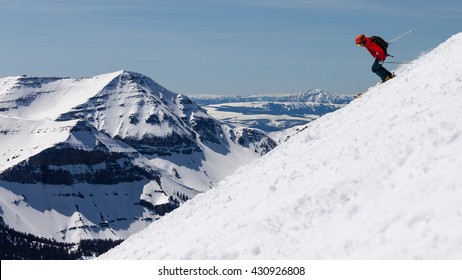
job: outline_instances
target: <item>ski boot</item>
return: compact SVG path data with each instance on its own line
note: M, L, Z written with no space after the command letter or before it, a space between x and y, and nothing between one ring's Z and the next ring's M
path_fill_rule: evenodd
M382 83L384 83L389 80L397 76L393 73L391 73L391 74L386 76L385 79L382 80Z

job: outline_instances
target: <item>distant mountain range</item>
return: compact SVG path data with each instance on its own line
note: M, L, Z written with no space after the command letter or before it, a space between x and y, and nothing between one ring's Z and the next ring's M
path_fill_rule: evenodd
M279 131L296 126L306 124L323 115L334 111L348 104L354 98L351 96L338 96L319 89L314 90L307 90L292 94L266 95L239 96L231 95L222 96L216 95L203 95L191 96L191 99L206 109L214 117L228 123L260 129L267 132L272 132Z
M144 228L152 222L190 198L215 186L219 181L239 167L267 153L277 144L261 130L227 125L217 120L186 96L171 92L142 74L125 71L119 71L89 78L74 79L66 78L44 78L24 76L7 77L0 80L0 220L2 224L18 231L63 242L78 242L83 239L124 239Z

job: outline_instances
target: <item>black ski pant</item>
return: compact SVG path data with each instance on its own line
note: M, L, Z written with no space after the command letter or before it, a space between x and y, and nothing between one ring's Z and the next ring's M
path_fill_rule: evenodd
M382 80L383 82L387 76L390 75L391 77L391 73L388 70L384 68L380 62L380 60L376 59L373 64L372 67L372 72L373 72L379 76Z

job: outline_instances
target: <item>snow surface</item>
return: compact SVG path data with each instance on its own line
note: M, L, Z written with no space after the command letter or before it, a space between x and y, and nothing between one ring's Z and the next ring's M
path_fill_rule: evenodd
M41 85L34 90L34 84L30 84L26 87L17 88L21 78L27 78L22 76L12 77L8 77L0 79L0 83L2 90L0 94L6 97L1 101L5 103L9 100L23 99L26 94L32 99L28 106L18 106L16 110L10 110L9 115L13 114L18 117L43 119L44 118L56 119L62 114L68 112L74 107L83 103L100 91L112 80L120 75L125 71L121 70L116 72L100 75L90 78L75 79L65 78L43 78L46 82L37 77L37 83Z
M462 33L458 33L429 53L397 70L397 77L387 83L374 86L360 98L341 109L310 123L308 127L265 156L240 169L213 189L192 199L176 210L150 225L101 257L105 259L458 259L462 257Z
M33 120L23 119L0 114L0 129L1 141L0 164L0 172L24 160L41 152L47 148L51 147L57 143L64 141L69 137L69 132L77 121L55 122L49 119Z

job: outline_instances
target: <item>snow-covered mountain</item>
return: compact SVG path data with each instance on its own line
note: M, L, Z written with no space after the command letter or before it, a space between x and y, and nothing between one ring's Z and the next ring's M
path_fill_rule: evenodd
M209 114L222 121L233 124L243 124L248 127L257 128L267 132L278 132L296 126L306 124L318 118L323 115L334 111L348 104L354 98L351 96L338 96L319 89L307 90L292 94L258 95L244 96L228 95L230 96L207 95L194 95L190 98L206 109Z
M104 259L443 259L462 258L462 33L458 33L432 51L396 71L397 77L385 83L372 87L360 98L341 109L320 118L265 156L240 169L209 192L199 195L130 238L104 255Z
M64 78L41 78L21 76L0 79L0 200L0 214L4 223L15 230L64 242L77 242L82 239L102 238L123 239L145 227L155 219L177 207L181 203L215 186L219 181L239 167L265 154L275 147L275 142L260 130L225 125L209 115L186 96L169 91L144 75L132 72L120 71L89 78L76 79Z

